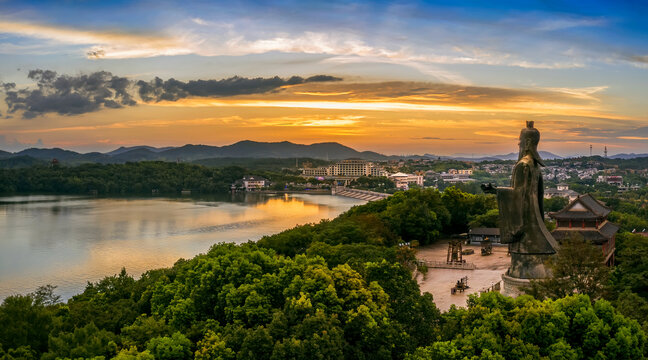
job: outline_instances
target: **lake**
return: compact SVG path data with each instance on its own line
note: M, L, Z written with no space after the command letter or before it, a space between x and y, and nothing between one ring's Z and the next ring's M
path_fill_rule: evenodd
M58 286L56 293L67 299L83 290L88 281L93 282L117 273L124 266L129 274L137 276L149 269L172 266L179 258L190 258L209 249L211 245L220 242L242 243L303 224L333 218L355 205L365 203L361 200L329 195L291 194L273 195L248 193L196 198L106 198L43 195L0 197L0 301L11 294L31 292L41 285L50 284Z

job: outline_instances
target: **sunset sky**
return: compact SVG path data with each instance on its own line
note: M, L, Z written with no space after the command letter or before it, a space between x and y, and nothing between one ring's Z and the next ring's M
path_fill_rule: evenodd
M172 146L191 144L225 145L244 140L309 143L336 141L359 150L371 150L389 154L500 154L515 151L519 132L525 120L534 120L542 135L540 149L563 155L588 155L590 143L595 154L602 154L605 145L610 153L648 153L648 2L600 1L512 1L358 2L316 1L239 2L185 1L0 1L0 149L14 151L29 147L60 147L80 151L108 151L118 147L135 145Z

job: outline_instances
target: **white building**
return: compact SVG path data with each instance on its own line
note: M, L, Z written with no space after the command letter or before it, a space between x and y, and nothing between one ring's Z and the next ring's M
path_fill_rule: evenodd
M270 185L270 181L266 179L261 177L250 176L246 176L242 179L243 185L246 191L253 191L257 190L262 189Z
M558 184L556 189L552 188L544 190L544 198L549 199L555 197L563 197L569 199L570 202L578 198L579 194L575 191L570 189L569 188L568 184L562 183Z
M388 174L382 167L365 160L352 159L348 160L344 160L326 167L310 168L306 168L302 169L302 175L310 177L319 176L328 176L332 177L339 176L350 177L373 176L387 176Z
M393 181L398 189L408 189L410 184L415 184L422 187L424 182L423 181L423 176L419 175L411 174L407 174L399 172L394 174L389 175L389 179Z

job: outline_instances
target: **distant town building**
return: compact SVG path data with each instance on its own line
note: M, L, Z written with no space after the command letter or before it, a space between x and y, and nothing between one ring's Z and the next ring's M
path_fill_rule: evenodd
M394 174L388 175L389 179L393 181L397 188L402 189L408 189L411 184L415 184L422 187L424 183L423 176L414 174L407 174L399 172Z
M602 183L607 183L611 185L620 186L624 185L623 184L623 178L622 176L614 175L601 175L597 177L597 182Z
M440 175L441 179L445 182L452 183L462 183L474 181L474 179L471 179L467 173L459 173L459 171L454 169L450 169L447 173L445 172L441 173Z
M569 189L569 185L564 183L559 183L555 189L553 188L546 189L544 192L544 198L549 199L555 197L561 197L566 198L570 201L576 200L580 194L575 191Z
M473 228L475 229L470 229L468 234L469 238L469 244L479 244L487 238L494 244L498 244L501 243L500 236L500 228Z
M589 193L578 197L563 209L557 212L549 213L550 217L556 220L556 229L551 232L556 240L560 242L576 233L580 234L584 239L601 248L604 255L606 264L613 265L614 261L615 243L615 235L619 228L618 226L608 221L607 218L611 210L602 203L594 198Z
M629 185L619 186L618 188L618 192L620 193L628 191L635 191L640 189L641 188L640 186L635 184L636 185Z
M352 159L344 160L329 166L314 168L306 168L302 169L302 176L313 177L320 176L337 177L342 176L355 178L363 176L387 176L388 174L382 167L366 160Z
M324 177L328 175L328 167L319 167L315 168L306 168L302 169L302 175L308 177Z
M266 188L270 185L270 181L262 177L256 176L248 176L243 176L243 179L238 180L231 186L232 190L257 191Z

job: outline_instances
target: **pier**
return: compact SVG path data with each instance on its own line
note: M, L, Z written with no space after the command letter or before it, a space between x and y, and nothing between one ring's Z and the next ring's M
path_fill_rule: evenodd
M362 200L370 201L381 200L391 196L391 194L381 193L370 191L364 190L352 189L344 187L337 187L332 189L332 194L335 195L344 196Z

